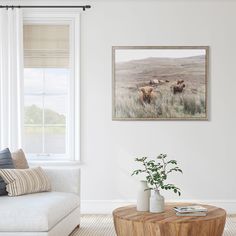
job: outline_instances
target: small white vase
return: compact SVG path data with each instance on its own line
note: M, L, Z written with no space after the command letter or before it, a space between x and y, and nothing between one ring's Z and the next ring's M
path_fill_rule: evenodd
M150 190L145 190L148 189L147 181L140 181L137 195L137 211L149 211L149 201L150 197L151 193L150 195Z
M164 212L164 197L160 195L160 193L158 189L156 189L152 191L152 194L150 198L150 212L155 213L159 213Z

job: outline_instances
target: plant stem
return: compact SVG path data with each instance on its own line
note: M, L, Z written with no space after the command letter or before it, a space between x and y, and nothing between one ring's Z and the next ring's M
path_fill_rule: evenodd
M143 164L144 166L146 171L150 177L151 177L154 184L157 189L158 187L158 185L156 184L152 174L151 173L148 169L146 164L143 160Z

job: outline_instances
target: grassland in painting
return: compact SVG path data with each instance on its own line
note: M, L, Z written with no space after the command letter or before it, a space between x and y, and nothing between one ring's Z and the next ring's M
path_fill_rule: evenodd
M114 80L114 118L121 119L189 119L202 119L206 118L206 62L204 54L199 56L197 56L182 58L156 58L154 57L136 60L132 60L124 62L117 62L115 65ZM153 89L153 101L149 103L144 103L140 101L140 95L142 95L139 89L145 86L151 86ZM185 86L182 92L174 93L173 88L177 83L178 80L184 80L184 84ZM151 85L150 81L163 81L163 83Z

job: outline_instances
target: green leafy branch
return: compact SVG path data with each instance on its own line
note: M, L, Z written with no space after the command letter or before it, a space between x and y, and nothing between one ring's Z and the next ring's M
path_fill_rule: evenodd
M181 194L181 190L173 184L166 184L167 177L170 173L174 172L178 172L183 173L181 169L177 166L177 161L175 160L171 160L167 161L167 155L165 154L160 154L160 155L155 158L156 159L151 159L147 157L137 158L134 160L141 163L143 167L142 169L138 169L133 171L132 176L134 175L138 175L145 172L147 182L150 187L151 188L147 188L152 190L156 189L171 190L180 196Z

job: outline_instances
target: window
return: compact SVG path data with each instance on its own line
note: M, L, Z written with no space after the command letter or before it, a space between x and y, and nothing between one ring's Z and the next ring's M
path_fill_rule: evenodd
M60 158L78 160L79 156L79 142L78 138L79 126L79 117L78 113L79 107L78 95L79 91L78 65L78 51L74 43L78 40L76 32L78 24L75 24L76 18L71 17L60 18L40 16L32 16L25 19L24 24L24 103L23 146L27 154L33 158L54 160Z

